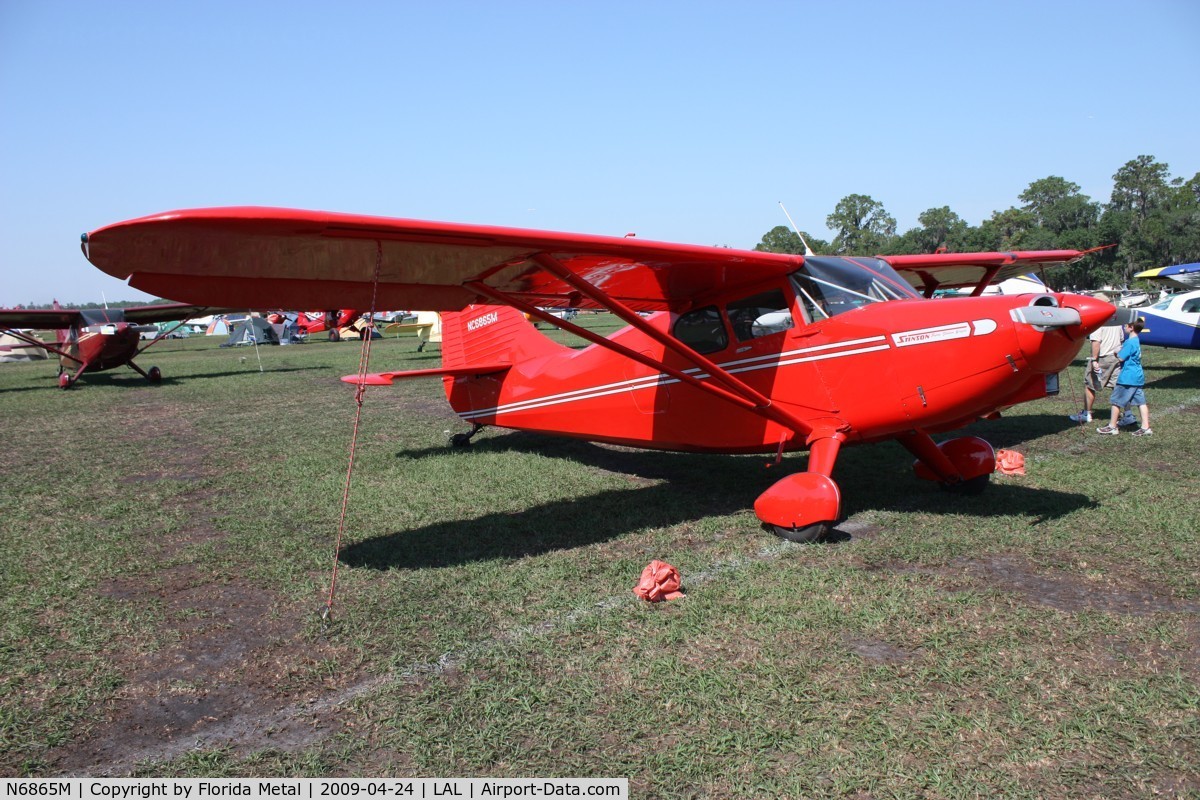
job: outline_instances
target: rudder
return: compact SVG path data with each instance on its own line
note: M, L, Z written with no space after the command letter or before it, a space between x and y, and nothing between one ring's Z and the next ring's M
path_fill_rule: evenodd
M515 363L531 358L553 354L565 346L554 342L541 333L514 307L498 305L472 305L459 312L442 312L442 362L444 367L457 369L475 364Z

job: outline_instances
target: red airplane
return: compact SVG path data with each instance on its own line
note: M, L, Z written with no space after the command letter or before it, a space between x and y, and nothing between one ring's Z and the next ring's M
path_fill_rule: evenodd
M330 341L338 341L340 337L340 332L343 328L350 327L361 335L361 328L354 323L361 317L362 312L351 309L342 309L335 311L319 311L299 312L297 322L297 328L306 335L310 335L324 331L328 331L328 337Z
M157 337L142 347L140 327L152 323L186 319L209 313L223 313L229 310L186 304L163 304L109 309L54 309L42 310L0 309L0 329L10 327L14 329L6 332L27 343L59 355L58 384L63 389L71 388L84 372L102 372L125 364L155 385L161 381L162 373L155 365L144 371L133 359L157 342ZM52 344L16 329L57 329L57 341Z
M932 437L1058 390L1058 373L1072 361L1089 331L1123 321L1113 305L1081 295L1047 292L1018 296L979 296L988 283L1080 258L1087 252L1073 250L880 257L814 257L573 234L280 209L238 207L179 211L110 225L82 236L85 256L98 268L144 291L207 303L311 307L329 299L358 308L407 307L443 311L443 364L436 369L376 374L366 382L378 384L409 377L441 376L452 408L474 428L453 438L459 446L489 425L662 450L737 453L809 450L807 471L786 476L767 489L753 506L764 526L787 539L806 542L824 536L841 515L841 495L832 473L842 445L896 439L914 455L916 474L962 494L982 491L995 467L994 448L978 437L962 437L936 443ZM629 325L606 339L553 314L555 308L604 309ZM537 333L525 314L590 340L593 346L571 350ZM930 300L936 288L974 285L976 297Z

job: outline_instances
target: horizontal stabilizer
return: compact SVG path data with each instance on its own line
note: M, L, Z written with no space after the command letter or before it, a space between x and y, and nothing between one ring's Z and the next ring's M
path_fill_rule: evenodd
M475 376L493 374L504 372L511 368L511 364L477 364L454 368L440 368L374 373L366 375L362 381L366 385L391 385L396 380L429 377L458 376ZM357 385L360 381L359 375L348 375L341 378L343 382Z
M1081 324L1082 320L1079 311L1071 308L1062 308L1051 306L1025 306L1012 309L1011 316L1014 321L1045 328L1077 326Z

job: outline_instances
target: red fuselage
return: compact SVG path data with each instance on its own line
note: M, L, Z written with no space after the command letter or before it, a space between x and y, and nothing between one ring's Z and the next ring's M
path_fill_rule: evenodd
M1071 362L1087 333L1112 315L1112 306L1075 295L1040 295L1081 312L1081 326L1040 329L1011 319L1010 309L1030 305L1037 295L936 300L903 299L866 305L842 314L744 341L733 338L725 348L705 355L785 410L816 428L842 430L848 442L886 439L913 429L935 432L954 429L1019 402L1045 396L1057 373ZM786 427L595 345L579 350L562 348L533 359L517 360L504 376L445 378L451 406L467 421L647 448L689 451L756 452L803 448L806 442ZM712 379L641 331L629 327L608 338L706 380ZM648 320L664 332L677 321L678 315L659 313ZM803 322L801 311L793 305L791 313Z
M140 343L140 333L136 327L124 322L116 322L60 331L58 340L61 351L68 355L60 355L60 363L63 370L73 372L84 364L83 372L100 372L129 364L137 353Z

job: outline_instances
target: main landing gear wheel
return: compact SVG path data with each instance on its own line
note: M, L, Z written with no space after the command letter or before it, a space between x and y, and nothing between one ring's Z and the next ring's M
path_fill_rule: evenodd
M156 366L152 366L147 372L147 380L152 384L161 384L162 376L161 370Z
M805 472L786 476L763 493L755 502L755 512L766 530L788 541L799 543L815 543L825 538L840 515L840 492L830 477L821 473Z
M336 329L330 329L328 333L328 340L331 342L336 342L340 341L340 332Z
M822 541L828 534L832 527L833 522L821 522L798 528L790 528L768 523L764 523L763 527L770 532L781 538L791 542L804 544Z
M72 381L69 373L63 371L58 374L58 387L65 390L72 386Z

